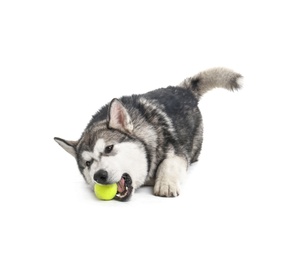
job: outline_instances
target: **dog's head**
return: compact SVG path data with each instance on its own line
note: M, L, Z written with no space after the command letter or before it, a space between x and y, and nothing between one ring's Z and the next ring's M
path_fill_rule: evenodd
M142 185L145 181L148 169L148 165L145 147L141 140L134 136L134 126L130 116L127 110L119 100L113 99L109 106L103 107L92 119L78 141L69 141L55 137L55 141L66 151L76 158L79 169L87 183L93 187L95 183L106 184L117 183L118 187L116 198L123 201L128 199L132 194L134 189Z

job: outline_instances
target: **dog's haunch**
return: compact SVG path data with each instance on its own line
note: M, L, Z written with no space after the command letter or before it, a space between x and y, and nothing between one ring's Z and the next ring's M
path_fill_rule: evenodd
M117 184L115 183L113 184L104 185L96 184L94 186L94 192L97 198L101 200L111 200L116 196L117 190Z

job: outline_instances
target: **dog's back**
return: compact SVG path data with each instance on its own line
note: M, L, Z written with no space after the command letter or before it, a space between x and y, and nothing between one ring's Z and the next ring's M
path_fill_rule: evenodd
M145 119L156 132L158 142L156 150L157 154L157 166L165 157L171 148L177 155L182 156L190 163L197 161L202 146L203 134L202 117L197 105L200 98L208 91L217 87L221 87L231 91L239 89L242 77L241 75L225 68L214 68L202 72L190 78L185 79L181 84L176 87L170 87L158 89L144 94L121 98L122 103L129 108L133 107L130 114L133 116L135 109L139 111L138 115L133 118L136 124L139 118Z

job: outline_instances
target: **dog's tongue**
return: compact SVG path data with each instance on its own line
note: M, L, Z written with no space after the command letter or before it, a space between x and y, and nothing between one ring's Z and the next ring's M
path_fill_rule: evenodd
M125 182L124 178L120 178L122 179L117 183L118 188L117 189L118 193L120 193L124 192L126 187L125 186Z

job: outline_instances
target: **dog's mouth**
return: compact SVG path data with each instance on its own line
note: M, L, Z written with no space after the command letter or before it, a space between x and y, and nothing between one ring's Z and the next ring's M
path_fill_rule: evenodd
M129 174L125 173L124 173L121 178L119 182L117 184L117 193L115 197L116 200L123 201L127 201L130 197L132 193L133 188L132 185L132 180Z

